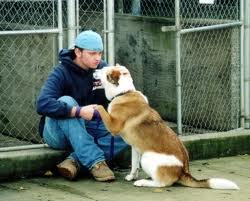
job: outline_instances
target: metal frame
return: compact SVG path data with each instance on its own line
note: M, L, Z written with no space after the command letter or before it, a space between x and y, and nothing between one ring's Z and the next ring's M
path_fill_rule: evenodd
M75 0L68 0L67 3L67 14L68 18L67 23L67 28L68 32L67 30L68 38L68 45L67 43L68 48L72 48L74 44L74 42L76 35L76 4Z
M250 2L249 0L245 0L245 4L243 5L242 6L242 13L245 6L244 21L244 30L243 28L244 33L242 33L243 41L242 40L244 47L241 48L244 49L244 52L242 52L242 56L243 64L244 68L242 73L245 75L241 78L244 79L244 91L245 111L245 128L250 128Z
M181 83L181 43L180 16L180 0L175 0L175 18L176 34L176 83L177 101L177 130L178 134L182 134L182 109L181 96L182 98L181 91L182 88Z
M240 86L241 84L240 97L240 116L240 125L241 127L245 127L245 110L244 89L244 27L242 24L241 28L240 39L240 58L240 65L241 81ZM241 0L240 3L241 3L240 8L241 12L240 13L240 18L241 22L244 22L244 0Z
M106 1L107 5L105 11L104 9L105 14L104 15L106 16L106 20L103 22L107 24L103 27L107 28L103 31L105 31L106 39L107 53L106 51L107 57L107 61L110 65L114 65L115 61L115 52L114 47L115 49L114 38L114 4L114 0L108 0Z

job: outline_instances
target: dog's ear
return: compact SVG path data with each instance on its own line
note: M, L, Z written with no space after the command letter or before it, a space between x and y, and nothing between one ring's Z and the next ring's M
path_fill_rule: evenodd
M117 86L118 86L119 83L118 83L121 73L119 71L115 70L114 69L111 73L107 74L107 80L111 83Z

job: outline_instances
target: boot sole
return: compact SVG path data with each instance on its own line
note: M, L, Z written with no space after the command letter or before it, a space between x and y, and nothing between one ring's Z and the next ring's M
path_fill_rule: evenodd
M115 176L107 176L109 177L104 177L100 178L94 177L95 180L100 181L114 181L115 180Z

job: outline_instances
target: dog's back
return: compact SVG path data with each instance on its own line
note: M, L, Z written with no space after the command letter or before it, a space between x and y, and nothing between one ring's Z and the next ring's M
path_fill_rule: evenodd
M124 119L124 127L121 132L123 137L126 137L128 141L131 141L130 144L134 144L135 143L142 153L146 151L153 151L160 153L173 154L177 156L183 163L187 155L185 149L182 143L171 128L167 126L163 119L160 116L157 111L156 111L149 106L147 102L142 100L140 93L136 92L131 92L123 95L121 99L113 102L112 104L112 108L115 109L115 105L119 106L119 111L123 107L126 113L120 117ZM114 110L112 110L112 114L114 114ZM132 142L132 140L136 140L136 142Z

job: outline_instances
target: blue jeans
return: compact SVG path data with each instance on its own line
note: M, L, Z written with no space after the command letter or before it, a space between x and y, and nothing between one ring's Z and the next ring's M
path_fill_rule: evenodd
M52 148L62 150L67 150L72 151L68 158L73 158L81 166L89 170L97 163L105 160L110 161L116 155L121 151L128 146L119 136L113 137L105 127L102 121L87 121L81 118L76 118L58 119L47 117L46 116L44 129L43 133L44 141ZM72 106L78 106L77 102L71 97L67 96L64 96L58 99ZM112 142L114 146L111 146Z

